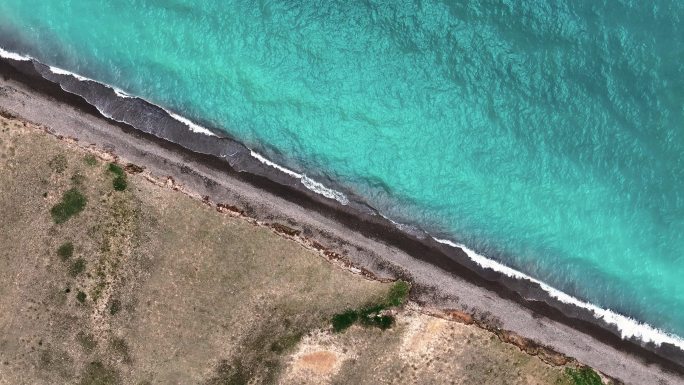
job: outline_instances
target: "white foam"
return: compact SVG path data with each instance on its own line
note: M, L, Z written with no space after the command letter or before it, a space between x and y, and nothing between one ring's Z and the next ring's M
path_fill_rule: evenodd
M644 342L653 342L657 347L664 343L668 343L684 349L684 339L628 317L616 313L608 309L603 309L595 305L580 300L550 286L538 280L479 254L463 245L447 240L432 237L435 241L453 247L462 249L468 256L472 260L480 266L487 269L493 270L514 278L523 279L537 284L545 291L555 298L564 303L574 305L591 311L595 317L617 327L620 332L623 339L626 339L634 337Z
M180 122L186 125L192 132L199 133L210 136L217 136L208 129L197 124L193 122L188 119L181 116L163 108L164 107L159 107L165 110L171 117Z
M117 96L124 98L134 98L131 95L115 87L105 84L84 76L53 66L49 66L49 69L53 74L71 76L81 81L90 81L99 83L113 90ZM191 121L160 106L157 106L163 109L173 118L186 125L192 132L199 133L210 136L217 136L209 130ZM0 57L16 60L27 61L34 59L28 56L25 56L10 52L0 48ZM105 116L114 120L111 116L107 115L96 106L95 107Z
M321 183L314 180L302 174L296 173L295 171L288 169L269 160L260 154L250 149L250 155L262 163L274 168L290 176L300 180L302 184L310 190L326 197L337 201L343 205L347 205L349 202L348 198L342 193L327 187Z
M22 55L7 51L1 48L0 49L0 57L6 58L19 61L30 61L32 57Z
M52 66L49 66L50 71L54 73L55 74L62 75L71 76L81 81L95 81L91 79L77 74L60 68Z

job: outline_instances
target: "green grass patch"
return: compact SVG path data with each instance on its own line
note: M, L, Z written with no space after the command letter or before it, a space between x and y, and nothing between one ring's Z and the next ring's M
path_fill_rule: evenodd
M377 327L383 330L390 328L394 323L394 317L386 315L382 315L381 312L385 310L385 306L379 305L363 308L359 312L359 319L360 323L364 326L371 327Z
M64 261L65 261L72 257L74 249L73 243L71 242L66 242L60 246L57 250L57 253L60 258Z
M588 367L583 367L576 369L566 368L565 374L571 379L574 385L602 385L603 383L599 375L592 369Z
M78 384L81 385L115 385L121 383L118 372L98 361L96 361L88 364L81 376L81 379Z
M125 173L123 169L118 165L114 163L110 163L108 167L108 170L113 173L117 176L125 176Z
M57 173L61 173L65 171L67 167L67 159L65 155L61 154L59 154L52 158L48 163L50 167L53 171Z
M94 155L89 154L84 157L84 162L89 166L95 166L98 164L98 160L97 159Z
M84 272L86 268L86 261L82 258L78 258L73 262L69 268L69 275L73 277L75 277Z
M124 191L127 187L127 181L125 171L119 166L113 163L110 163L108 169L111 172L116 176L113 180L113 188L117 191Z
M407 298L410 290L410 285L406 282L402 281L398 281L393 284L384 300L377 304L372 304L356 310L352 309L346 310L345 312L334 315L332 319L332 324L334 332L340 332L358 322L363 326L372 327L377 327L383 330L387 329L393 326L395 320L393 316L381 314L386 309L403 305Z
M126 362L130 362L131 360L129 351L129 347L127 343L123 338L116 337L111 339L110 344L112 351L118 355Z
M281 337L271 344L270 349L273 352L280 354L288 351L298 344L301 339L303 335L302 333L292 333Z
M76 296L76 298L80 303L84 303L87 297L86 293L82 291L79 290Z
M208 385L244 385L249 383L250 377L249 369L245 367L239 362L235 362L231 364L224 360L222 360L216 369L214 376L204 383Z
M64 193L62 200L51 209L51 214L55 223L60 224L65 222L73 216L83 211L87 203L87 199L77 188L72 188Z
M95 348L97 346L97 342L93 334L81 331L77 333L76 338L78 342L86 352L92 352Z
M410 286L407 282L399 280L394 283L390 289L387 297L386 304L390 307L394 307L403 305L407 298L410 291Z
M334 332L340 332L346 329L358 321L359 315L356 310L348 310L344 312L334 315L332 319L332 324Z

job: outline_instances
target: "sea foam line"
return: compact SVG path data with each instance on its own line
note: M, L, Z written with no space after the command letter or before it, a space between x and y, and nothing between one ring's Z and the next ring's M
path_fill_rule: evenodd
M118 88L112 86L78 74L53 66L49 66L50 71L56 74L72 76L80 81L90 81L95 82L113 90L118 97L125 98L135 98L135 97ZM203 134L209 136L218 136L206 128L193 122L190 120L163 107L146 101L147 102L160 108L166 112L169 116L185 125L193 132Z
M348 198L342 193L327 187L321 183L314 180L303 174L300 174L281 166L250 149L251 156L263 163L297 179L307 188L312 191L328 198L333 199L344 205L349 203ZM91 81L105 86L113 90L117 96L124 98L132 98L135 97L115 87L75 73L53 66L49 66L50 71L55 74L62 75L71 76L80 81ZM192 121L161 106L153 104L163 110L174 119L184 124L193 132L215 137L218 136L206 128L193 122ZM31 57L10 52L0 48L0 57L23 61L30 61L35 59ZM96 105L93 106L104 116L108 118L123 123L127 122L118 120L103 111ZM69 92L63 88L60 83L60 86L64 91Z
M262 155L250 149L250 155L264 164L274 168L296 179L300 180L302 184L310 190L326 197L337 201L343 205L347 205L349 202L348 198L343 193L327 187L321 183L310 178L303 174L296 173L296 172L271 161Z
M95 80L55 66L49 66L49 69L53 74L71 76L80 81L91 81L102 85L113 90L118 97L125 98L133 98L135 97L118 88ZM150 103L164 110L169 116L185 125L193 132L211 136L218 136L208 129L195 123L190 120L168 110L161 106L151 103ZM13 53L0 48L0 57L6 58L19 61L30 61L35 59L29 56ZM99 108L95 106L101 114L109 118L115 120L110 115L106 114Z
M5 50L0 47L0 57L6 58L19 61L29 61L33 58L26 56L11 52Z
M616 313L608 309L603 309L595 305L582 301L525 274L479 254L463 245L447 240L432 237L435 241L456 248L462 249L468 257L481 267L499 272L513 278L526 280L537 284L551 296L566 304L571 304L591 311L595 317L617 327L623 339L634 337L644 342L651 342L659 346L666 342L684 350L684 339L628 317ZM335 190L329 188L305 175L297 173L271 161L254 151L250 150L251 156L263 163L299 180L307 188L328 198L333 199L344 205L350 203L345 195ZM212 136L217 136L207 129L179 115L165 109L157 105L173 118L185 124L191 131ZM35 60L31 57L7 51L0 47L0 57L21 61L28 61ZM62 75L70 75L82 81L97 81L50 65L51 72ZM132 96L117 88L98 82L114 90L117 96L128 98ZM101 110L96 106L99 112L112 120L116 120Z
M538 285L552 297L564 303L573 305L591 311L595 317L617 327L621 334L621 339L626 339L634 337L646 343L651 342L660 347L664 343L668 343L678 347L684 350L684 339L675 335L656 328L652 326L614 312L580 300L536 279L477 253L463 245L445 239L441 239L433 237L434 241L456 248L462 249L467 255L472 260L481 267L499 272L507 276L518 279L523 279Z

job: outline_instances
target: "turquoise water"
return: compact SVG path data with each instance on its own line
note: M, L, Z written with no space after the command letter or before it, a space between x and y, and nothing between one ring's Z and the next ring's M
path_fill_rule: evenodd
M320 180L331 180L365 197L376 208L398 222L416 224L438 236L453 239L570 294L684 336L684 59L684 1L477 1L449 2L344 1L298 2L182 0L127 1L83 0L59 1L3 0L0 4L0 44L48 63L113 85L202 123L220 128L274 160Z

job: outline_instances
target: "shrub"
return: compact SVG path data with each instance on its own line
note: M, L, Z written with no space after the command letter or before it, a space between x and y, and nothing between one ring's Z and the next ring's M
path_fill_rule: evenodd
M84 161L87 165L92 166L98 165L97 164L98 162L96 157L93 155L89 155L91 154L84 156Z
M51 214L55 223L60 224L66 222L71 217L81 212L85 208L87 201L86 197L76 188L72 188L64 193L62 200L51 209Z
M80 385L112 385L120 383L120 378L118 372L111 368L102 364L100 361L96 361L88 364L85 368L78 383Z
M87 297L86 293L82 291L79 290L76 296L76 298L80 303L84 303Z
M303 335L302 333L292 333L281 337L277 340L271 344L270 350L278 354L285 352L293 348L301 339Z
M369 326L378 327L383 330L387 329L392 326L394 322L394 318L386 315L382 315L381 312L386 309L386 305L376 305L372 306L363 308L359 311L359 319L362 325Z
M77 260L73 262L69 269L69 273L72 277L76 277L84 271L86 267L86 263L84 259L82 258L78 258Z
M49 162L49 165L52 170L57 173L61 173L65 171L67 167L67 159L65 155L61 154L54 156Z
M334 315L332 319L333 330L336 332L340 332L346 329L352 325L358 320L359 316L358 312L354 310L348 310L342 313Z
M72 242L66 242L60 246L57 250L57 253L63 261L67 260L73 255L74 247Z
M83 174L76 172L78 173L73 174L71 178L72 182L77 186L80 186L85 182L86 178Z
M383 315L382 312L388 308L400 306L405 302L410 290L409 283L402 281L398 281L393 284L388 293L386 298L380 303L367 306L357 310L348 310L342 313L334 315L332 319L332 323L334 332L340 332L346 329L358 321L364 326L377 327L383 330L390 328L394 324L395 318L389 315Z
M111 302L110 309L110 315L114 316L115 315L120 311L121 307L121 301L117 299L115 299Z
M127 187L127 183L125 178L123 177L118 177L117 175L113 181L113 188L117 191L124 191Z
M404 281L399 280L392 285L388 294L387 301L387 307L394 307L402 305L406 300L410 291L410 287L408 283Z
M113 188L117 191L121 191L125 190L127 186L126 175L123 169L119 166L113 163L110 163L108 169L111 172L116 175L113 181Z
M592 369L588 367L583 367L576 369L566 368L566 375L570 377L574 385L602 385L603 383L599 375Z
M82 331L81 331L77 333L76 338L79 343L83 348L85 351L89 352L93 351L97 345L97 341L93 335L89 333L86 333Z

